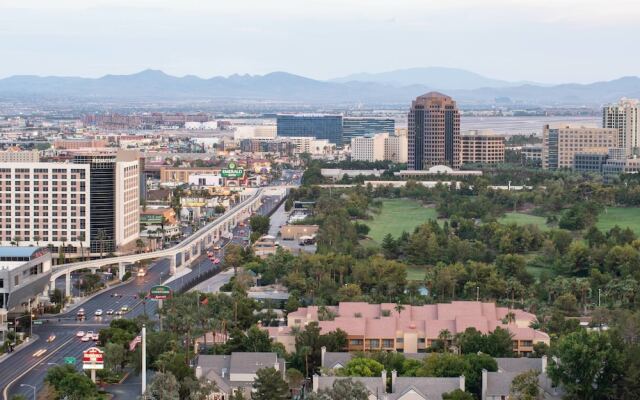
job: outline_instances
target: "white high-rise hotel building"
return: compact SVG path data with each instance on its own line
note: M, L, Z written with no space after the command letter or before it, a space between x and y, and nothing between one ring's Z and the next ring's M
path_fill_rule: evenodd
M640 101L633 99L629 99L623 98L616 104L603 107L603 128L613 128L618 130L618 143L619 147L623 148L627 156L637 153L640 146Z
M37 245L51 245L56 248L64 245L68 256L80 255L81 251L86 255L90 252L94 254L116 252L139 237L139 162L137 152L120 151L112 154L93 153L76 155L73 162L62 163L36 162L12 163L0 163L0 245L18 244L22 246Z

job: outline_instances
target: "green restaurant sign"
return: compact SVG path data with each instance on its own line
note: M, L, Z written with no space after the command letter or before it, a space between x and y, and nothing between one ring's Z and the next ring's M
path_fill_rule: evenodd
M170 287L162 285L155 285L157 286L153 286L150 290L150 296L148 296L152 299L161 300L165 300L171 297L172 291Z
M232 179L242 178L244 175L244 169L237 166L238 165L234 162L230 162L227 167L228 168L223 168L221 171L221 176L225 178L234 178Z

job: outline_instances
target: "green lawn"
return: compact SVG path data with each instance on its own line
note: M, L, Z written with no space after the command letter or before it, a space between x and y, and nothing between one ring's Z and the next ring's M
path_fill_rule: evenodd
M546 225L546 218L538 216L527 214L515 212L510 212L505 214L506 215L497 221L503 224L510 224L515 223L519 225L525 225L529 224L538 226L542 231L551 229Z
M400 236L403 231L412 232L415 227L424 223L431 219L437 219L436 209L432 208L426 208L416 201L407 199L388 199L382 201L383 205L380 214L374 214L372 219L364 222L370 227L369 236L378 243L381 243L385 235L389 233L396 238Z
M628 227L640 236L640 208L628 207L630 208L616 207L609 207L599 215L597 225L596 223L597 228L604 232L608 231L616 225L620 226L622 228Z
M414 281L423 281L425 277L426 272L426 268L417 266L408 266L406 272L407 270L407 280Z

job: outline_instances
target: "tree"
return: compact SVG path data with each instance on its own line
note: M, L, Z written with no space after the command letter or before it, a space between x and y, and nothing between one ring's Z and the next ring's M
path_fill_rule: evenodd
M118 344L110 342L106 344L105 349L104 360L107 368L116 372L119 372L124 366L125 362L127 358L127 352L122 344Z
M560 362L551 361L548 369L548 374L556 385L561 384L569 398L591 400L613 398L615 387L615 383L621 376L623 372L622 355L619 342L606 332L589 332L582 329L564 336L560 339L555 349L555 353Z
M53 387L59 397L65 397L70 400L100 399L96 386L85 373L76 371L75 367L70 365L54 366L48 370L44 380Z
M253 386L254 392L252 396L252 400L283 400L289 398L289 389L287 384L282 377L282 373L273 367L263 368L257 371Z
M180 391L179 393L180 386L175 376L170 372L162 372L160 371L155 374L153 381L149 385L143 397L144 400L180 400Z
M448 393L443 393L442 398L444 400L474 400L475 398L473 395L467 392L463 391L459 389L457 389L453 391Z
M138 251L138 253L142 253L145 247L145 245L144 241L140 238L139 237L136 241L136 247Z
M256 232L260 234L260 235L264 235L268 234L270 225L270 217L256 214L251 217L249 221L250 227L252 232Z
M513 349L512 334L506 329L496 327L496 329L488 335L487 335L485 351L488 354L494 357L513 357Z
M535 370L531 370L520 374L515 377L511 383L510 394L509 398L515 400L537 400L539 395L538 376L539 372Z
M355 357L348 362L345 368L341 369L340 372L341 375L349 376L370 377L377 377L381 375L382 370L384 370L384 365L374 360L369 358L359 357Z
M336 379L333 384L331 389L322 390L318 393L313 393L307 398L310 400L343 400L347 399L352 400L369 400L369 391L361 381L354 381L350 378L346 379Z
M237 270L241 265L243 257L242 256L242 249L240 245L234 244L229 244L226 249L223 262L226 267L234 268L234 275L237 275Z

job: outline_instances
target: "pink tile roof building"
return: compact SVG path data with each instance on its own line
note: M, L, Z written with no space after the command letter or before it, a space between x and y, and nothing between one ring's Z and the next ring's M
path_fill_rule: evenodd
M417 306L405 305L400 312L396 311L397 305L392 303L372 304L361 302L343 302L336 306L329 306L325 308L331 315L335 315L332 320L320 321L318 306L302 307L288 315L288 329L269 328L270 337L287 345L286 336L290 336L290 328L305 325L314 321L318 322L322 332L326 333L340 329L347 333L349 340L349 350L400 350L406 352L414 352L425 351L440 334L445 329L452 335L463 332L468 328L472 327L485 334L492 332L498 327L509 330L513 336L514 352L524 356L533 351L533 344L539 342L549 344L550 340L547 334L529 327L536 319L535 315L521 310L511 310L506 307L498 307L493 303L488 303L469 301L455 301L450 303ZM507 324L505 319L510 312L514 317Z

